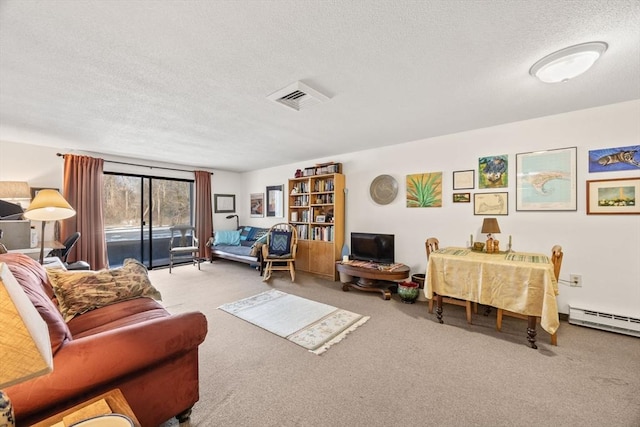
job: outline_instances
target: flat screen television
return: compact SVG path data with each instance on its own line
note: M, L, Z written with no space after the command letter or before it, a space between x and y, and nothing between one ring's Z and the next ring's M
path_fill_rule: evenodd
M351 232L351 259L387 264L391 264L395 262L394 235L390 234L367 233L357 232Z

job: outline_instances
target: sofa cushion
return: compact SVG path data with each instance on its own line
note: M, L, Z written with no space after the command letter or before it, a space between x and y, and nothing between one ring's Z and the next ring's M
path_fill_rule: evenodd
M75 316L91 310L125 300L141 297L148 297L161 300L160 294L150 283L146 266L133 259L125 259L123 267L109 270L91 271L72 271L52 270L47 272L58 300L60 311L67 323Z
M235 246L240 246L240 230L221 230L215 232L214 246L220 245Z
M270 229L262 228L255 228L253 234L251 234L250 239L251 240L266 242L266 237L269 230Z
M5 262L11 272L23 289L47 325L53 354L55 355L64 342L72 339L72 335L57 306L56 301L52 300L53 295L53 291L49 283L45 269L36 261L26 255L18 253L8 253L0 255L0 262Z
M289 253L291 244L292 233L290 232L279 230L272 230L269 240L269 255L281 256Z
M255 227L247 226L242 226L240 230L240 241L243 242L247 240L251 240L249 238L254 228Z

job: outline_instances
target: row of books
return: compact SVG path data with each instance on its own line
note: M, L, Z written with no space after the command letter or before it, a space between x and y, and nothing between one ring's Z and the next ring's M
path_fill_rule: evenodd
M334 240L334 226L314 226L312 229L312 240L316 240L327 241L329 242Z
M318 180L314 182L314 192L318 192L333 191L334 189L334 180L332 179L327 179L325 180Z
M303 172L304 176L309 176L326 174L337 173L341 173L342 167L342 163L334 163L330 163L320 164L313 167L309 167L305 168Z
M334 226L313 226L310 230L308 224L296 224L297 233L299 239L308 240L325 241L329 242L334 241ZM311 232L310 236L308 233L309 229Z

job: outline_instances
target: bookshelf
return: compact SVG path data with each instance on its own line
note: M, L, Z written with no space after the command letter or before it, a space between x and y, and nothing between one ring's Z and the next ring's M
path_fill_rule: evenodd
M340 258L342 247L344 243L344 216L345 200L344 196L345 176L339 173L327 173L290 179L288 183L288 221L298 229L298 248L296 258L296 270L308 272L334 281L338 278L335 263Z

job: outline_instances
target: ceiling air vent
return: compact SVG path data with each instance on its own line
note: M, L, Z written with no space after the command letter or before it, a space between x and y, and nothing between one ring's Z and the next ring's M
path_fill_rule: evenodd
M267 97L269 99L280 104L298 111L329 100L330 98L304 84L298 81L282 89L275 92Z

